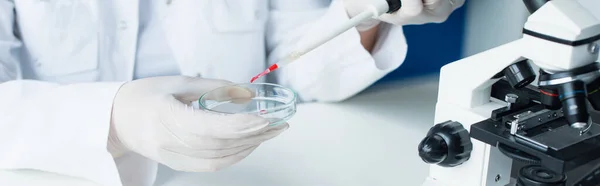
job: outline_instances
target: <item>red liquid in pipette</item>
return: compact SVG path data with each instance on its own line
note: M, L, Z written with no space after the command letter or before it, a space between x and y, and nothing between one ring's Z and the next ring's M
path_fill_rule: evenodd
M279 68L277 64L275 64L271 66L267 69L261 73L253 77L250 81L250 83L252 83L258 79L277 69Z

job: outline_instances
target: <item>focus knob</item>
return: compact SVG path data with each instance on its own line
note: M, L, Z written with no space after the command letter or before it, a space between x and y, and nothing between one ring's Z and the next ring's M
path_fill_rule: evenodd
M470 157L473 146L470 140L469 132L458 122L448 121L436 125L430 129L426 137L421 142L418 148L419 154L423 161L429 164L436 164L445 167L452 167L457 166L467 161Z

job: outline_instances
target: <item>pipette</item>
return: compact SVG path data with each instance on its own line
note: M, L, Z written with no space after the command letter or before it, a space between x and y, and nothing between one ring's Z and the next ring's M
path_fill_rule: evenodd
M308 42L300 46L281 61L277 63L272 65L264 71L259 74L251 79L251 83L273 71L288 65L296 60L305 54L326 43L334 38L350 29L355 27L361 23L372 18L376 18L385 13L392 13L400 9L402 5L400 0L378 0L372 2L374 3L368 6L364 11L345 22L343 22L332 30L323 32L315 38L309 38Z

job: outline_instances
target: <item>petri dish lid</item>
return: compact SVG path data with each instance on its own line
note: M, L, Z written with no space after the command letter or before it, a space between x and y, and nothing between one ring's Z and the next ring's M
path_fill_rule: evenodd
M270 121L270 125L274 126L285 122L291 118L296 112L297 95L295 91L277 84L265 83L245 83L241 84L237 84L221 87L208 92L201 96L198 102L201 109L220 114L252 114L260 116Z

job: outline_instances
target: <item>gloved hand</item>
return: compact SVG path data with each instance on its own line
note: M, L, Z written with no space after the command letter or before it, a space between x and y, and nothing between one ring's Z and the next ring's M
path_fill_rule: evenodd
M204 93L216 88L232 84L226 81L174 76L172 77L159 77L137 80L124 84L117 93L113 105L111 127L108 145L109 152L116 156L128 151L132 151L176 170L190 172L215 171L225 168L238 162L247 156L263 142L275 137L288 128L288 123L269 128L269 122L261 117L252 115L222 115L192 108L191 103L197 100ZM225 92L235 97L253 97L251 92L242 88L231 88Z
M402 7L397 11L391 14L383 14L378 18L367 21L357 26L358 31L363 31L374 27L380 23L381 21L397 25L415 25L429 23L440 23L446 21L454 10L464 5L465 0L402 0ZM343 0L344 4L349 16L353 17L364 11L367 6L369 5L382 0Z

